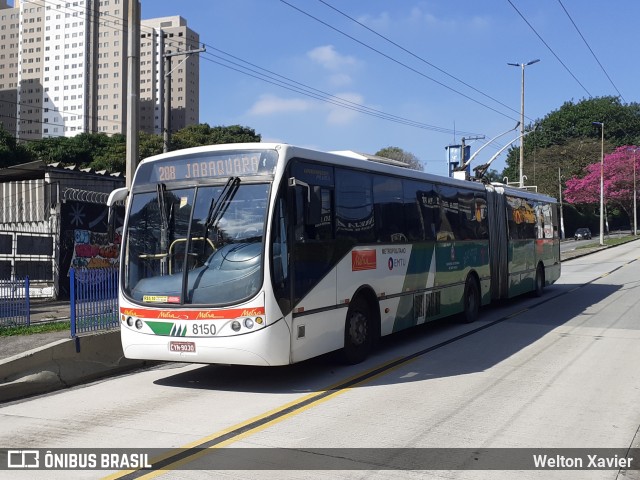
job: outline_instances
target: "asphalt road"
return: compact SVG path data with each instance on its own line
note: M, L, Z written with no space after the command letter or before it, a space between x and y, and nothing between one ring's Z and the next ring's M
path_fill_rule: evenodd
M540 298L526 297L482 310L480 321L470 325L445 322L384 339L377 353L361 365L344 367L328 356L288 367L269 368L172 364L0 406L0 448L130 448L134 451L146 448L229 447L228 456L240 456L249 469L254 461L268 461L273 470L218 470L210 454L192 450L183 457L171 457L164 478L284 479L297 478L398 479L402 478L519 479L598 479L639 478L636 470L530 470L511 465L507 454L495 461L516 470L473 470L473 460L450 469L425 471L380 469L380 463L391 461L416 448L460 448L501 453L500 448L581 448L596 454L598 448L626 449L639 444L636 434L640 426L640 318L640 252L635 242L563 263L562 279ZM123 471L33 471L26 472L0 471L0 478L102 478L140 478L142 474ZM305 470L305 450L333 448L321 458L323 470ZM345 457L362 455L371 452L362 465L370 470L337 470ZM266 460L260 457L261 449L246 455L241 448L280 447ZM292 462L291 454L304 454L301 463L278 464L278 456Z

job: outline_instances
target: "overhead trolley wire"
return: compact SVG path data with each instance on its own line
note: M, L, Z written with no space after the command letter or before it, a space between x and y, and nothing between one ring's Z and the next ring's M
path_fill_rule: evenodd
M396 42L385 36L342 11L323 0L318 0L318 1L345 17L386 41L420 61L442 73L445 75L487 98L512 111L517 114L521 114L519 111L474 87L463 80L451 74L404 47Z
M571 22L578 33L596 61L607 78L618 94L621 99L626 103L624 98L603 66L597 57L587 41L583 35L575 22L563 4L561 0L558 0L558 2Z
M285 0L279 0L283 3L304 15L320 23L372 51L405 68L463 97L500 115L515 121L517 121L517 119L508 115L465 94L444 83L439 81L383 52L335 27L313 15L293 5Z
M511 0L507 0L508 2L519 15L522 19L536 35L540 40L574 79L583 89L591 99L592 95L586 88L578 79L573 73L549 45L535 29L522 13L518 9Z
M301 83L224 52L220 50L205 44L209 48L216 51L245 63L253 67L268 73L269 75L257 71L209 52L205 52L204 59L233 70L298 93L335 105L386 120L415 127L442 133L453 133L455 130L419 122L395 115L384 112L328 93ZM229 63L235 67L233 67L205 57L213 57ZM457 131L460 133L474 135L476 134L471 132ZM236 67L249 71L247 72L238 69Z
M453 134L454 130L408 119L366 106L350 100L336 96L273 72L202 42L198 42L210 49L251 66L249 67L237 63L205 51L201 58L223 67L252 77L257 79L324 102L396 123L441 133ZM80 13L87 12L91 20L98 23L102 26L120 32L126 32L125 28L119 28L119 24L126 27L127 22L110 14L106 14L98 17L95 12L87 7L77 5L75 9L61 4L57 9ZM186 39L182 40L165 38L165 45L190 48L189 43ZM58 110L54 107L47 107L54 112L71 114L81 118L96 118L96 116ZM141 25L141 31L152 32L156 30L152 27ZM27 107L35 107L34 106L17 102L6 102L14 103L18 106ZM30 120L35 123L54 125L50 122ZM462 134L477 135L473 132L455 131ZM112 17L116 20L110 22L102 17ZM110 123L119 123L106 119ZM213 58L229 63L222 63ZM40 109L48 108L35 106ZM258 69L263 72L260 72L253 69Z

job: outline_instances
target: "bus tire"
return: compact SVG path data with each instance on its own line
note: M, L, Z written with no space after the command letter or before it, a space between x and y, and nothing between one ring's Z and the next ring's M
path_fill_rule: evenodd
M534 290L533 292L536 297L541 297L544 292L545 282L545 278L544 269L542 264L538 264L536 271Z
M473 323L479 318L480 298L478 283L473 276L469 276L466 281L465 286L463 300L463 308L462 319L464 323Z
M356 364L361 362L366 359L370 352L373 344L373 326L371 310L364 298L360 296L352 301L348 309L345 323L344 344L342 355L344 362L348 364Z

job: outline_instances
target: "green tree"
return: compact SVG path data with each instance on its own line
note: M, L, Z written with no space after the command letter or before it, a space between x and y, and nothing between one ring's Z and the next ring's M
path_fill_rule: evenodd
M15 138L0 129L0 166L7 166L32 160L40 160L45 163L60 163L64 165L77 165L83 168L89 167L95 170L122 171L126 170L126 135L118 134L109 136L103 133L82 133L73 137L51 137L21 145L16 143ZM206 145L226 143L260 142L261 136L250 128L237 125L210 127L207 123L189 126L176 132L173 137L172 148L177 149ZM143 159L163 152L163 136L139 132L139 160Z
M16 139L0 125L0 168L3 168L30 161L31 157L25 149L21 145L17 143Z
M405 163L409 168L421 171L423 171L424 167L422 163L414 154L406 151L399 147L391 146L380 149L375 155L386 158L399 161Z
M119 134L107 138L105 142L101 144L99 149L96 149L89 166L95 170L106 170L110 172L124 172L126 168L126 136Z
M502 176L500 174L497 170L493 169L489 169L485 174L484 177L487 181L492 182L502 182L503 180Z
M559 166L563 177L568 178L579 174L587 165L600 160L601 136L600 126L594 126L592 122L602 122L605 126L605 153L609 153L618 146L640 142L640 103L622 104L617 97L608 96L588 99L577 102L567 101L557 110L550 113L525 129L529 131L534 130L524 138L524 154L523 172L527 178L526 185L538 185L538 191L558 196L557 179L557 170ZM519 147L510 150L506 161L507 165L503 173L511 181L517 181L519 173Z
M139 160L140 160L159 154L163 152L163 140L162 136L155 134L151 134L141 131L139 135Z
M186 127L178 131L172 136L171 147L173 150L205 145L236 143L253 142L261 142L261 136L255 133L255 130L248 127L244 127L239 125L210 127L207 123L192 125Z

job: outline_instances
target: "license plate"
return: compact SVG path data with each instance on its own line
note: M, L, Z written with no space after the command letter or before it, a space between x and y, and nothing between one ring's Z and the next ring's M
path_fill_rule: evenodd
M196 353L196 346L195 342L187 342L171 341L169 344L169 349L171 352L186 353Z

